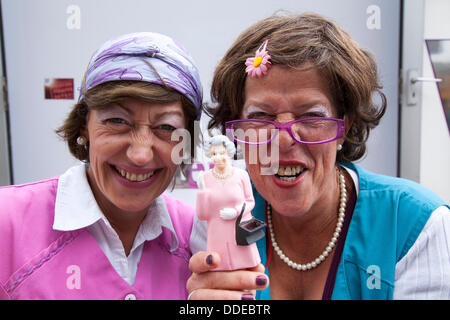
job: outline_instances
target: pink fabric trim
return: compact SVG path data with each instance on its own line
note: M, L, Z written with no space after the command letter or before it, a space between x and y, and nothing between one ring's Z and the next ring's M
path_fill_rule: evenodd
M7 293L11 294L13 290L37 269L41 267L44 263L48 261L62 250L66 246L71 243L80 232L81 231L76 231L72 232L65 232L55 241L48 247L44 250L40 252L37 256L28 263L14 273L8 281L6 282L5 287Z

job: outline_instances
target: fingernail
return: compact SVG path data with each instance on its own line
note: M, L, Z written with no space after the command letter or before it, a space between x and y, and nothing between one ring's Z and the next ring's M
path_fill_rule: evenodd
M206 257L206 262L208 265L212 265L213 263L213 257L211 254Z
M267 278L265 276L261 275L260 275L256 277L256 281L255 281L257 286L265 286L267 283Z
M242 293L241 300L255 300L254 296L253 295L248 293L244 293L243 295Z

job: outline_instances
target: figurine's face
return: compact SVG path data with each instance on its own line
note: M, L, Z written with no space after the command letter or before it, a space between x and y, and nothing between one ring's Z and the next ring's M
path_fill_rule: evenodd
M213 162L214 166L217 170L222 171L227 167L229 158L228 155L226 148L222 145L212 145L209 150L209 156Z

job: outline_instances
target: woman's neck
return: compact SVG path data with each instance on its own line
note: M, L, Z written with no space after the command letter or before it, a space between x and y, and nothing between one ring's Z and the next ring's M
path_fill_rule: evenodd
M91 181L93 178L88 175L88 181L99 208L119 237L122 243L126 256L130 253L136 235L143 220L148 212L148 208L135 212L126 211L116 206L103 195L96 184Z

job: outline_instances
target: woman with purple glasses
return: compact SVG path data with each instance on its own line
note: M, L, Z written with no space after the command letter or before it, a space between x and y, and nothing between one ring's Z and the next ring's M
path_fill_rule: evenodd
M450 299L450 238L450 212L447 204L427 189L410 181L371 173L352 163L364 155L370 130L377 126L387 107L386 98L382 92L374 59L333 22L315 14L270 17L251 26L240 35L217 66L212 83L212 96L218 106L208 110L212 117L210 127L220 127L243 148L247 168L253 184L256 205L252 212L255 217L266 221L268 226L265 238L257 242L264 268L218 273L210 272L220 260L220 255L212 252L199 252L192 257L190 264L193 274L188 282L191 299L238 298L250 290L260 289L257 280L263 270L270 280L269 288L257 291L256 299ZM268 155L272 162L263 161L262 153Z

